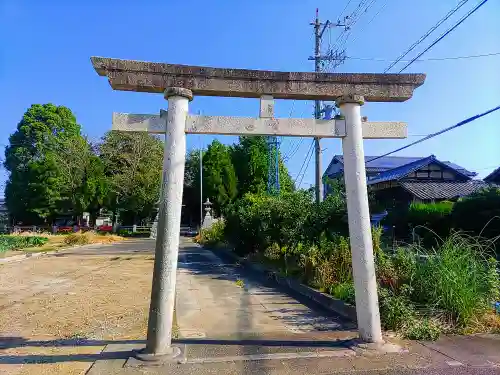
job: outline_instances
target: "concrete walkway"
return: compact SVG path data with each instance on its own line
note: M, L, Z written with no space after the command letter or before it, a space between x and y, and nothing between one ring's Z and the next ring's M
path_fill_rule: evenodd
M224 264L221 259L209 251L185 242L180 252L177 288L176 310L177 321L181 338L245 338L258 336L263 337L291 337L309 333L328 332L332 333L332 337L352 337L355 333L338 332L355 327L336 316L329 316L311 309L264 280L260 280L232 264Z

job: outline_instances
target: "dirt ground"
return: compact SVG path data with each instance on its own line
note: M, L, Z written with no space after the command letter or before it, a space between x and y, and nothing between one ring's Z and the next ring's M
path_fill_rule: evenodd
M0 374L83 374L92 363L92 355L100 353L104 346L112 341L144 340L146 331L153 263L151 253L127 254L94 251L62 253L18 262L0 265Z

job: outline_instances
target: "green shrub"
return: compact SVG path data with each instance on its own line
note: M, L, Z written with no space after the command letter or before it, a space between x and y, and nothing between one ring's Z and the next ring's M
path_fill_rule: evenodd
M25 248L34 247L38 247L44 245L49 239L45 237L35 236L22 236L4 235L0 235L0 252L11 250L17 250Z
M497 262L489 256L488 242L477 238L467 236L461 233L455 233L450 236L436 249L426 253L422 261L417 262L413 283L414 289L413 298L416 302L439 308L450 314L452 319L460 326L467 326L475 317L485 313L490 307L492 302L498 297L498 278L496 274Z
M219 220L214 222L210 228L202 229L200 235L198 242L203 245L209 247L214 247L221 244L225 242L225 220Z
M324 287L329 288L334 283L343 283L352 281L352 258L349 240L349 238L339 235L335 236L330 240L324 235L320 237L319 246L321 257L317 262L317 276L320 282Z
M275 196L251 194L247 194L231 206L226 212L227 234L227 239L233 246L238 254L243 255L256 252L264 253L269 246L276 244L281 248L285 246L293 251L299 242L304 241L305 231L305 223L308 218L313 207L313 201L309 193L302 191L290 193L285 193L280 196Z
M440 238L444 238L450 233L451 221L451 214L454 203L447 201L441 201L443 202L429 203L412 203L409 208L408 213L408 222L413 234L418 235L425 247L433 247Z
M413 340L420 340L433 341L438 339L443 330L441 324L437 319L429 318L417 318L412 320L404 327L403 332L403 336L408 339Z
M474 235L479 235L486 238L493 239L500 236L500 188L489 188L460 199L455 205L452 212L452 223L455 228L464 231L469 232Z
M351 280L351 282L347 282L336 284L333 285L330 289L330 294L337 298L350 304L353 305L355 304L355 289L354 284Z
M394 234L398 239L405 240L413 239L414 234L419 235L426 246L430 246L434 245L436 241L436 237L444 238L449 234L451 226L451 213L453 209L454 203L446 201L431 203L412 203L408 206L404 204L398 205L389 210L389 214L383 221L384 225L394 228Z
M151 232L146 230L143 230L134 232L131 230L124 229L120 229L117 234L120 236L124 237L141 238L149 237Z
M384 288L379 288L379 301L381 320L384 329L393 330L400 330L414 320L415 316L415 309L409 298L404 295L394 295L392 291Z
M397 274L398 280L398 285L400 286L409 284L410 285L412 284L417 268L417 262L418 256L416 252L410 247L404 248L402 247L397 249L392 258L392 263L394 268L394 272Z
M341 194L333 194L327 196L320 204L312 204L309 214L304 223L304 238L311 242L315 242L319 240L321 235L325 235L330 239L338 235L348 236L348 232L347 211L345 197Z

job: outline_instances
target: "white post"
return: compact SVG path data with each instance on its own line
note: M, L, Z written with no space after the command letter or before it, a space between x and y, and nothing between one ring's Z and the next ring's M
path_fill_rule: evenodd
M346 126L346 135L342 140L344 164L344 175L346 190L350 241L352 253L352 261L355 289L355 297L358 329L362 340L371 343L382 343L382 338L377 289L373 249L370 220L363 143L362 125L360 107L364 102L364 97L357 95L347 95L338 98L336 102L345 118Z
M154 265L153 278L145 355L156 357L172 353L171 344L176 282L176 276L181 216L186 146L185 125L188 112L188 103L192 98L192 91L181 88L170 88L165 91L165 96L168 100L168 110L166 126L163 173L160 200Z

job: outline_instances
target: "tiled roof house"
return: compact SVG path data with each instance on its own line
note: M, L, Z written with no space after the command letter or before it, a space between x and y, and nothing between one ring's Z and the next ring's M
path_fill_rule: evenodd
M371 161L377 157L371 156L365 156L367 176L367 182L370 191L375 192L378 198L402 202L452 200L472 193L489 185L487 182L473 179L477 174L449 161L440 161L433 155L425 157L398 157L392 156L384 157ZM343 175L344 168L342 156L335 155L323 176L334 179ZM325 183L325 194L328 194L328 184Z
M494 170L494 171L484 178L484 181L495 184L500 185L500 167Z

